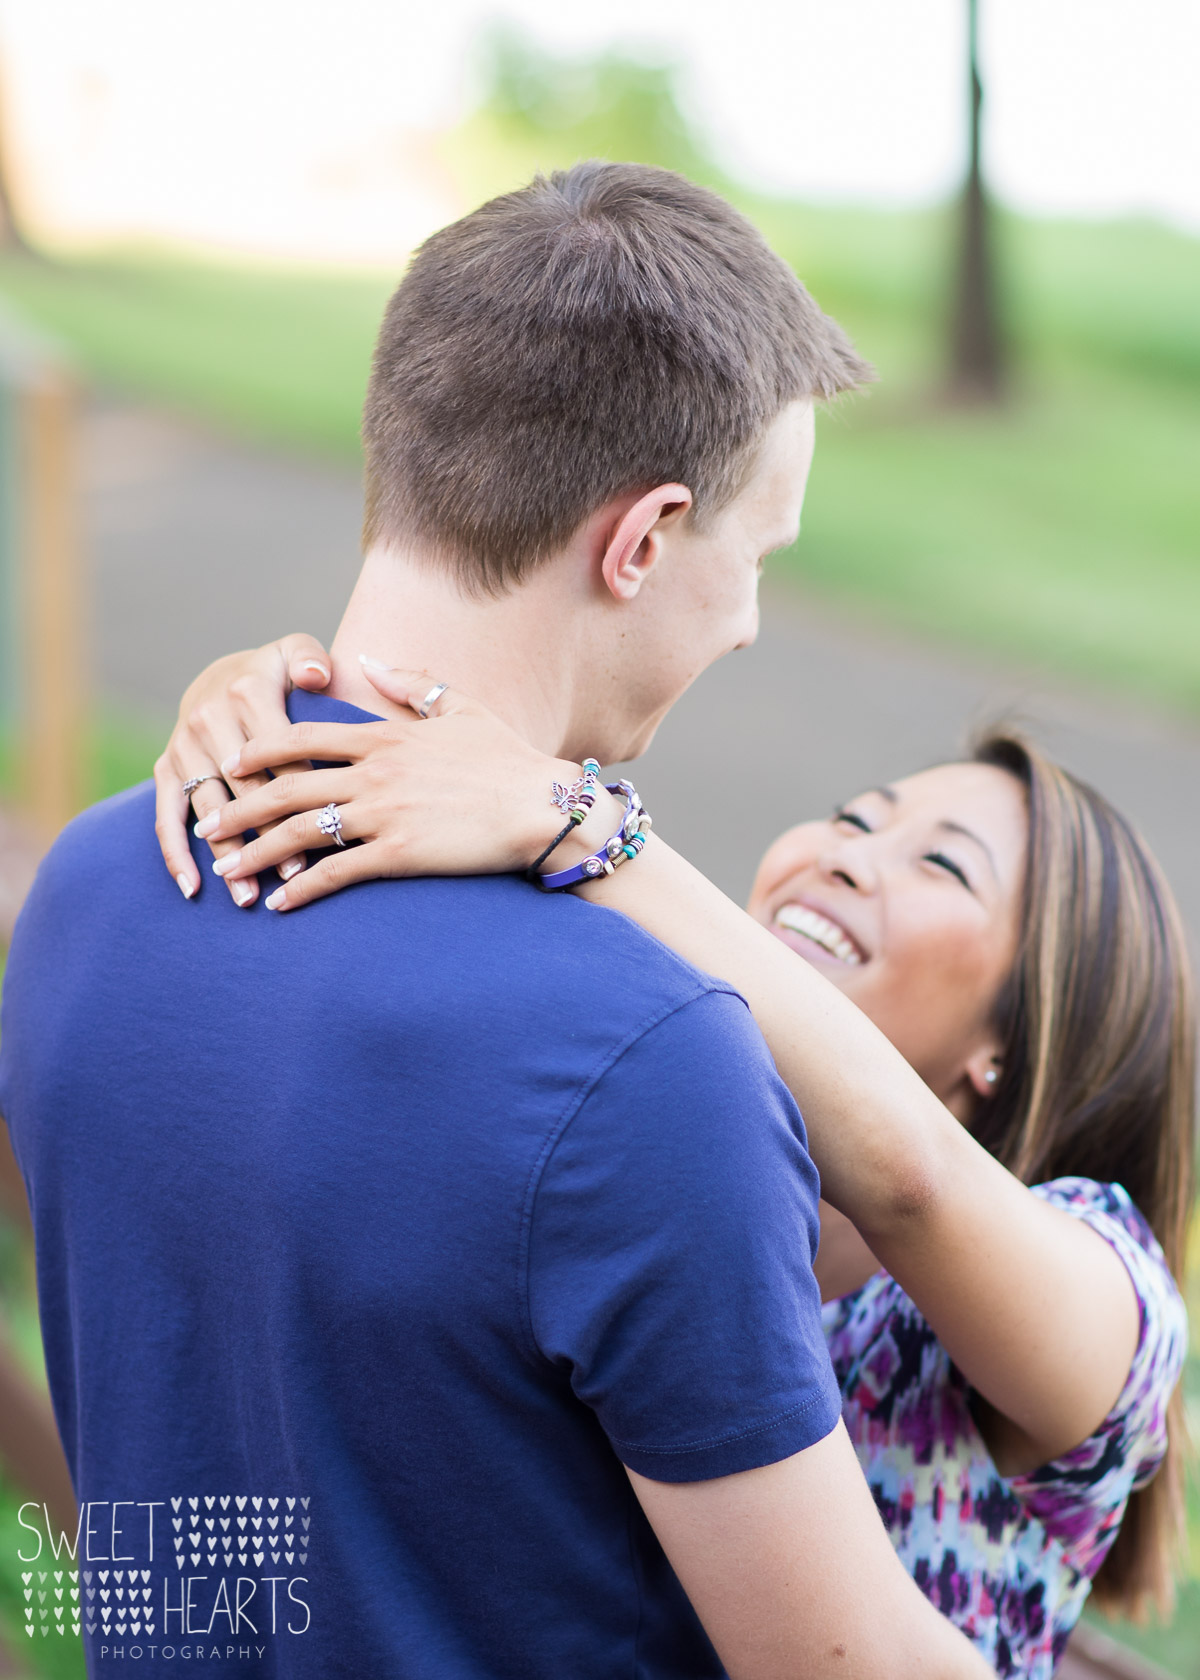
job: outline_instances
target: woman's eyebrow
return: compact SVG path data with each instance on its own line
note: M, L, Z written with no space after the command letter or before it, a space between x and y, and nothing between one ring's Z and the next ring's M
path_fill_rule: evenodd
M943 820L938 825L942 830L962 836L971 840L982 850L986 857L994 877L998 880L998 873L994 855L989 845L977 833L958 823L950 820Z

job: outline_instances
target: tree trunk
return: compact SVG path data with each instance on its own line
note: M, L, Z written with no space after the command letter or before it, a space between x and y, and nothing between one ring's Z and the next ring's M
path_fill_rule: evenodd
M978 0L968 0L969 166L961 204L959 261L951 343L950 396L960 401L992 403L1002 399L1006 384L1006 357L999 317L994 257L992 208L984 189L981 156L981 116L983 93L978 60Z

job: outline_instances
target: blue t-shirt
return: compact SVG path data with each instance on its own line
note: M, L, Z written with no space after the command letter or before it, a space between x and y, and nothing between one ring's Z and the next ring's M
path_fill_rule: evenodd
M507 877L367 882L295 914L239 910L209 873L198 900L185 902L157 856L149 785L92 808L69 826L44 862L13 939L3 1000L0 1100L34 1213L40 1307L53 1400L83 1518L77 1559L27 1511L23 1569L61 1571L80 1613L90 1675L129 1672L176 1674L185 1659L288 1680L683 1680L724 1672L634 1496L622 1464L659 1481L704 1480L780 1460L826 1436L840 1415L812 1271L819 1190L800 1117L740 996L690 967L620 914ZM292 716L362 722L372 715L322 697L294 696Z

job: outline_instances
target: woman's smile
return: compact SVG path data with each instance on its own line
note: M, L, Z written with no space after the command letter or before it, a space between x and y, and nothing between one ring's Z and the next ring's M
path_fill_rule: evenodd
M776 910L771 923L771 931L792 949L806 958L831 959L840 965L859 966L868 959L861 945L843 924L836 920L826 911L798 899L790 899Z

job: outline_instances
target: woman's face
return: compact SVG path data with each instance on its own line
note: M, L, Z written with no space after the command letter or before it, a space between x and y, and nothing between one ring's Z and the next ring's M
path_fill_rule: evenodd
M933 768L848 800L831 818L799 825L774 842L759 865L749 911L790 947L818 967L873 1020L938 1095L966 1120L977 1098L989 1094L1000 1048L992 1018L994 1002L1015 961L1027 837L1026 794L1016 778L991 766L954 763Z

